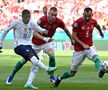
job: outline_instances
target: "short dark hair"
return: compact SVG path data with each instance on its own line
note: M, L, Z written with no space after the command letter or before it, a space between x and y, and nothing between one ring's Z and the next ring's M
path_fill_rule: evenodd
M22 11L22 15L29 14L30 14L30 11L27 9L25 9Z
M58 11L56 7L51 7L50 10L51 12L51 10L56 11Z
M92 9L89 7L88 7L84 9L84 13L86 11L87 12L91 11L92 13Z

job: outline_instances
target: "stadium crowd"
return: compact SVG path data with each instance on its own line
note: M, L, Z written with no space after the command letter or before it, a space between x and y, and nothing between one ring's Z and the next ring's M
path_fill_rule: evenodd
M99 24L101 25L103 30L107 30L108 24L108 8L107 10L108 4L108 0L0 0L0 28L1 30L8 24L19 17L20 17L21 11L26 8L31 10L33 19L38 19L43 14L42 9L45 5L46 6L49 8L52 6L56 6L58 8L59 12L58 18L59 16L65 23L66 21L66 25L70 27L74 20L75 20L81 16L83 11L83 7L84 8L88 6L92 8L94 12L92 13L94 14L93 17L98 20Z

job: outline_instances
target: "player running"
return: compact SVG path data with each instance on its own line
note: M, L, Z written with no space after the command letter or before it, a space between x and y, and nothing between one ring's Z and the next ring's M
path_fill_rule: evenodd
M104 35L101 30L100 26L98 25L96 20L92 18L93 14L92 13L92 9L88 7L84 9L83 17L80 18L74 22L72 28L73 26L73 30L72 37L75 41L74 48L73 58L71 66L71 70L64 72L64 74L58 76L54 84L55 87L59 87L58 86L62 80L70 77L74 77L76 73L79 66L80 65L82 64L86 57L90 60L94 62L95 64L96 69L99 71L101 67L101 63L97 53L96 54L96 49L93 45L93 43L92 36L94 27L96 27L99 32L101 37L102 37L103 39Z
M14 49L15 53L21 56L26 60L30 60L31 63L35 66L41 68L50 74L56 70L58 68L56 67L48 67L43 64L39 59L36 53L32 48L31 43L29 40L31 35L32 35L32 31L34 30L38 32L47 34L49 32L45 29L42 29L40 26L35 24L31 19L31 14L29 10L26 9L22 11L22 18L15 20L3 30L3 33L0 39L0 49L2 49L2 45L5 37L8 32L13 29L14 37L14 41L15 47ZM12 82L13 77L14 76L10 75L7 80L6 82L7 84L11 84ZM19 66L23 63L19 63L17 67L16 68L16 69L20 67Z

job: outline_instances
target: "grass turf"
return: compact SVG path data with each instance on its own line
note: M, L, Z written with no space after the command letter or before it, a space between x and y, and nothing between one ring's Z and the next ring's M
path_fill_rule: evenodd
M59 87L56 88L52 87L52 85L49 80L49 77L46 72L40 69L37 77L34 81L33 84L39 87L39 90L72 90L100 90L105 89L103 90L108 90L108 74L105 74L105 75L102 79L98 78L98 71L96 71L95 67L93 62L86 59L83 64L83 65L80 66L78 71L75 77L69 78L62 81ZM5 81L8 76L12 71L16 63L20 58L20 57L14 54L13 50L3 50L3 53L0 54L0 90L32 90L30 89L24 89L23 87L28 77L30 69L31 63L28 62L16 75L15 77L12 85L7 85L6 86ZM72 54L72 52L70 51L66 52L57 52L55 53L56 57L56 61L57 65L59 68L55 73L56 77L58 74L62 74L65 71L70 69ZM103 51L99 51L100 58L103 62L103 60L108 60L107 56L107 52ZM45 56L43 61L47 66L48 64L48 57Z

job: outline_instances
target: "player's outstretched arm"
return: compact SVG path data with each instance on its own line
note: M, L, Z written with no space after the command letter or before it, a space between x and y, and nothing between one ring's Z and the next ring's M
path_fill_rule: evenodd
M65 26L64 30L66 34L67 34L71 41L72 46L75 42L73 39L71 34L67 28Z
M99 32L101 37L104 38L104 35L101 29L101 28L99 24L96 28L97 28Z
M38 33L39 32L34 31L33 33L33 37L35 37L45 41L46 42L50 42L48 41L53 40L49 37L45 37Z

